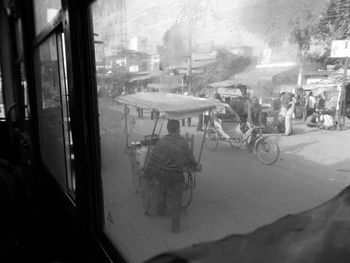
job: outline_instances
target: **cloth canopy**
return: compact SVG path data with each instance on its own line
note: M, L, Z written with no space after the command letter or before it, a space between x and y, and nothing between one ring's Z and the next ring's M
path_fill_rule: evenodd
M140 93L122 96L121 96L116 99L119 103L123 104L137 107L150 110L154 110L160 112L160 116L164 116L168 118L175 119L182 119L188 117L194 117L203 112L216 108L224 107L225 104L221 103L219 100L202 98L195 97L176 94L164 93Z

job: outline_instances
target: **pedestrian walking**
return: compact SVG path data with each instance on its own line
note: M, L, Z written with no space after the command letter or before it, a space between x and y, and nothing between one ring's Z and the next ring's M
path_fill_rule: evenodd
M316 98L313 95L312 91L310 91L307 96L306 101L306 119L309 115L310 117L315 111L316 102Z
M198 116L197 131L203 131L202 127L203 125L203 116L204 118L203 113L199 114Z
M287 106L287 110L285 116L285 136L288 136L292 134L292 120L295 108L296 99L294 94L292 94L290 98L290 100Z

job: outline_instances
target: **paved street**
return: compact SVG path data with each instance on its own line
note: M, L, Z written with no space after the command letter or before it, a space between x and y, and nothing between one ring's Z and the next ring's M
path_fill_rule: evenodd
M122 249L132 261L139 262L161 252L210 240L218 239L233 233L246 233L288 214L296 213L318 205L328 200L349 184L350 176L349 158L350 154L350 130L338 131L326 131L306 127L296 120L294 124L294 132L292 136L271 135L271 139L276 140L281 148L280 160L272 166L267 166L260 163L255 155L244 150L232 149L228 143L220 143L215 153L203 149L202 161L203 171L197 174L197 185L194 191L194 198L190 207L185 211L182 221L182 232L178 234L170 233L170 217L148 217L143 215L138 203L137 194L133 191L130 166L127 156L123 152L125 145L121 115L123 107L100 100L100 122L102 153L106 230L110 237L122 240ZM146 114L147 120L137 120L130 139L140 137L140 134L152 134L152 124ZM188 132L195 135L195 154L198 155L202 132L197 132L194 124L190 127L182 128L182 133ZM165 125L161 130L165 133Z

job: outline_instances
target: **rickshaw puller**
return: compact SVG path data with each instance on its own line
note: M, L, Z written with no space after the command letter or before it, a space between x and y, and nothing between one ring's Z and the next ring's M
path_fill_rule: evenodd
M168 120L167 127L169 134L160 139L155 145L145 170L146 174L153 177L159 182L158 186L160 191L159 200L157 200L157 211L159 215L165 215L167 200L167 196L170 194L172 198L172 221L171 228L173 232L178 233L180 230L180 222L182 206L182 198L184 187L184 177L183 173L185 167L190 167L197 171L201 171L201 166L197 162L186 141L185 138L180 135L180 122L177 120Z

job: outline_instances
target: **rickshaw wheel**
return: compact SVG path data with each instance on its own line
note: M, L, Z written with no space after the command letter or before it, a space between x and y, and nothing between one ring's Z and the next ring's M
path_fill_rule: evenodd
M231 147L237 149L239 149L242 145L242 143L240 139L232 138L230 138L229 142Z
M139 172L138 183L138 193L139 203L145 215L146 213L146 216L149 212L151 200L150 186L150 182L148 178L147 179L143 172L141 172L140 174Z
M187 175L187 178L185 178L184 187L182 198L182 206L184 209L188 207L191 203L193 196L193 190L195 186L195 175L189 172Z
M208 128L206 133L205 142L206 147L209 151L213 151L217 148L218 144L219 136L216 130L212 127Z
M132 180L135 192L138 193L140 191L139 186L140 169L138 169L138 165L137 165L136 161L132 161L131 166L132 164Z
M278 160L280 152L278 144L275 142L267 141L263 139L259 141L256 147L256 152L258 159L261 163L266 165L270 165L274 163Z

